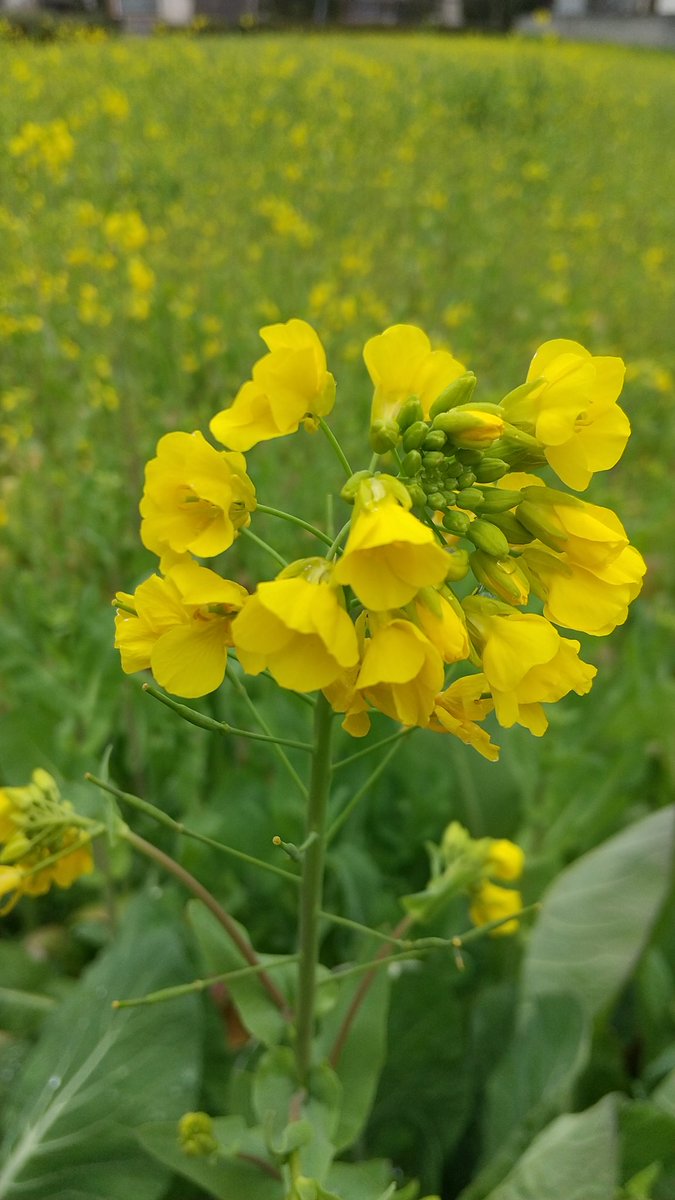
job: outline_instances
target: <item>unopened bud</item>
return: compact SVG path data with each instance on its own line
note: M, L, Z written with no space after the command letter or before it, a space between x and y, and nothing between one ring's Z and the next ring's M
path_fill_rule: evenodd
M508 473L511 469L508 463L501 459L484 457L474 468L477 481L484 483L495 482Z
M472 522L466 536L478 549L482 550L487 554L499 559L508 557L509 551L509 545L503 532L490 522L478 519Z
M483 500L478 511L482 513L498 513L507 511L522 503L522 492L503 488L486 488L483 492Z
M456 457L458 462L464 466L469 466L474 467L483 460L484 455L482 450L470 449L465 447L456 449Z
M477 408L463 407L439 414L434 421L434 427L442 430L459 448L484 449L493 444L502 434L504 427L503 418L497 413L481 411Z
M525 545L534 540L534 535L527 530L523 524L510 512L502 512L504 513L491 514L490 519L491 523L501 529L504 533L510 545L515 546L520 546Z
M469 371L461 375L448 386L444 390L432 404L430 410L430 417L432 420L435 416L470 400L476 387L477 381L475 374Z
M415 449L420 449L429 431L429 427L427 423L421 420L415 422L406 429L402 439L403 448L405 452Z
M446 502L443 493L436 491L430 492L427 497L427 502L430 507L435 510L444 509Z
M468 573L470 564L468 552L464 549L454 549L448 555L448 567L446 575L446 581L455 582L459 581L465 578Z
M475 550L470 557L471 569L477 580L491 592L508 603L520 605L527 603L529 593L529 583L524 573L514 558L510 557L497 559L481 550Z
M517 518L532 534L546 545L557 551L563 551L567 539L563 526L550 505L536 503L525 499L517 508ZM527 490L533 492L539 489L531 488Z
M5 864L12 864L17 862L28 854L31 848L30 842L23 833L17 832L7 843L0 854L0 863Z
M452 510L445 513L443 517L443 526L447 531L460 536L464 536L469 528L471 521L469 517L465 512L456 511Z
M391 423L381 420L377 420L372 423L370 430L370 443L373 450L379 454L385 454L395 446L399 440L399 431L397 426Z
M457 496L457 506L463 509L473 510L476 506L481 504L483 497L483 492L476 488L470 487L458 491Z
M402 405L398 412L396 419L396 423L401 433L402 433L411 425L424 419L424 414L423 407L419 398L415 396L410 396Z
M457 484L458 488L462 489L470 487L474 484L476 477L474 472L470 467L465 467L457 478Z
M180 1146L184 1153L192 1157L205 1156L215 1153L219 1147L213 1132L213 1122L210 1116L203 1112L188 1112L181 1117L178 1126L178 1134Z
M412 481L405 484L413 506L422 507L426 505L427 501L427 497L425 491L418 483Z
M424 451L438 451L442 450L446 442L446 436L443 431L438 429L434 430L432 429L426 437L423 444Z
M401 474L407 476L415 476L421 470L422 464L422 456L418 450L411 450L405 456L401 464Z
M433 450L431 451L425 452L423 458L425 467L428 468L434 469L441 466L444 460L444 456L440 450Z

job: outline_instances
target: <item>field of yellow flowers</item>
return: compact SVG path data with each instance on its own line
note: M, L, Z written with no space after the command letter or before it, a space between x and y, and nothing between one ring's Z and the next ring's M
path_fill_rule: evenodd
M138 41L93 37L38 46L0 33L0 786L23 785L36 767L32 803L61 804L53 777L76 806L93 804L82 774L99 770L197 830L247 852L269 853L271 829L295 834L304 810L265 756L180 724L120 672L110 601L122 586L132 592L157 566L137 536L144 467L162 434L203 428L230 403L262 351L258 327L300 316L317 330L339 385L332 423L348 456L361 463L372 390L362 359L363 344L397 322L417 325L479 377L481 401L497 400L525 376L534 350L549 338L575 339L597 355L620 355L628 364L623 397L634 433L617 471L594 479L585 499L615 507L649 565L644 595L608 645L582 635L583 660L602 668L591 695L556 706L544 744L523 730L509 731L499 770L458 744L439 751L430 732L408 739L353 824L354 840L333 852L328 899L353 924L391 921L383 896L425 886L424 845L455 817L477 838L515 839L527 855L523 900L530 906L565 866L672 800L675 769L673 615L675 300L675 163L664 134L675 126L675 58L657 52L424 34L175 36ZM511 1010L519 950L505 937L462 975L452 961L399 989L390 1024L392 1054L363 1144L432 1190L482 1200L500 1180L469 1183L477 1164L482 1087ZM0 956L0 1018L13 990L38 997L0 1030L0 1102L10 1094L44 1011L105 942L117 910L147 877L114 837L108 858L73 888L8 913ZM613 1089L641 1099L671 1067L675 1035L670 990L675 939L672 916L664 921L614 1014L575 1060L575 1104L581 1109ZM294 905L272 879L217 861L198 840L173 851L250 926L253 940L273 953L287 953ZM323 527L325 455L310 431L255 448L258 504L291 509ZM210 1015L199 1095L221 1112L226 1060L216 1016ZM260 547L243 537L237 547L237 582L251 587L260 567ZM206 721L236 720L238 700L217 693L197 703ZM513 1090L507 1073L487 1087L493 1111L507 1112ZM350 957L349 935L331 929L325 960ZM350 758L335 790L341 805L358 784ZM297 530L274 529L274 544L298 557ZM268 717L278 702L257 678L250 691ZM624 1196L642 1200L667 1197L644 1179ZM302 736L303 713L290 706L283 723L291 738ZM222 1001L231 1049L243 1033ZM259 513L255 529L265 538L271 516ZM644 1166L636 1151L620 1178ZM534 1079L539 1051L527 1044Z

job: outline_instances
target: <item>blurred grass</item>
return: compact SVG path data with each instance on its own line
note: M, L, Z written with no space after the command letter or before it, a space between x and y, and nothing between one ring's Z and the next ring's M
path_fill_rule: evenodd
M542 877L627 818L664 801L672 786L675 744L662 714L672 705L673 492L670 475L675 439L670 413L675 360L672 338L675 160L664 153L663 131L675 123L675 61L671 56L616 48L418 36L257 36L42 46L0 43L0 343L0 581L0 773L19 783L38 762L70 778L95 765L110 741L116 775L171 808L201 810L208 794L234 842L251 836L250 809L262 803L259 835L266 838L271 820L299 821L271 761L207 744L204 735L180 728L118 671L108 602L118 587L130 588L156 565L137 540L143 464L166 429L195 429L229 401L262 351L258 325L300 314L318 327L340 386L333 422L358 467L368 461L363 432L371 394L359 353L365 339L396 320L416 322L478 372L483 398L496 398L523 380L532 351L546 338L564 335L629 362L625 401L635 432L620 468L594 481L589 498L614 505L651 564L647 590L628 626L605 644L585 639L601 672L590 698L558 706L543 744L518 731L502 738L504 768L490 768L463 749L427 734L428 755L409 745L377 791L361 829L396 879L424 869L421 841L455 812L477 833L518 833L542 860ZM303 434L256 449L248 459L262 501L323 519L322 485L340 488L326 446ZM260 563L243 540L228 557L227 570L250 582ZM261 517L256 527L297 555L306 549ZM233 812L232 791L246 801L246 819ZM257 689L275 719L275 703L263 682ZM285 704L277 719L288 727L296 720Z

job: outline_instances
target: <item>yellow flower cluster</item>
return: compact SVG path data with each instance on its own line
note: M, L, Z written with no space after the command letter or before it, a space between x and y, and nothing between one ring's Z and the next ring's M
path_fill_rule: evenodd
M39 124L31 121L24 124L19 131L9 142L9 154L20 161L25 168L34 171L44 168L52 179L58 180L62 178L65 167L73 157L75 146L74 140L66 122L61 117L45 124Z
M303 558L285 567L275 579L261 582L253 595L193 559L219 556L249 526L257 501L241 450L320 424L347 465L324 419L334 404L335 382L316 332L299 318L262 329L268 350L229 406L210 420L211 433L227 450L216 449L198 432L165 434L148 466L141 508L143 544L160 557L161 571L129 595L118 596L117 639L125 672L149 668L164 687L180 696L198 697L220 686L231 647L249 675L268 670L282 687L299 692L322 690L352 736L367 734L373 709L403 724L452 734L492 761L499 753L481 724L492 711L503 728L520 724L539 737L548 727L543 705L589 691L597 669L579 658L580 642L561 635L556 627L606 635L626 619L629 604L639 592L645 565L614 513L511 468L549 464L564 482L584 489L593 473L615 464L629 435L628 419L616 403L624 369L619 359L595 358L575 342L549 341L537 351L525 382L498 404L475 401L476 377L414 326L395 325L366 343L364 357L374 388L370 434L374 456L369 468L349 477L341 493L353 514L324 557ZM499 886L489 881L475 904L497 904ZM534 597L544 612L523 610Z
M53 884L67 889L77 878L93 870L92 853L85 829L78 826L72 806L61 798L55 781L45 770L36 769L28 786L0 788L0 916L9 912L23 895L38 896L47 892Z

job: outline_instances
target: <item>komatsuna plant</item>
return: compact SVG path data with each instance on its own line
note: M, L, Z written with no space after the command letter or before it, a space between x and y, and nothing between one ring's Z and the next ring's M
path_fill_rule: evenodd
M289 859L288 870L211 843L294 883L298 894L296 943L285 956L260 956L247 933L187 870L116 817L113 831L193 891L192 923L212 962L228 965L216 978L230 986L242 1018L260 1046L244 1114L186 1113L170 1133L150 1127L145 1148L214 1196L238 1200L384 1200L396 1191L387 1164L345 1161L367 1121L381 1059L379 1043L370 1050L359 1023L390 963L457 951L471 937L514 935L525 912L517 886L525 856L506 838L474 838L454 820L430 849L431 873L425 889L401 897L402 919L392 931L375 930L323 908L325 851L382 770L382 762L329 823L327 816L334 762L332 740L336 719L353 739L369 738L372 713L384 714L396 726L391 734L352 753L349 762L386 747L389 754L417 727L457 739L493 763L500 751L485 723L492 716L503 730L521 724L538 738L547 730L546 706L590 690L596 673L569 630L603 637L625 621L646 567L614 512L579 498L595 473L615 466L629 438L629 421L617 402L625 372L620 358L594 356L575 341L549 340L536 351L525 380L497 404L476 399L476 376L414 326L395 325L367 342L363 355L373 386L369 462L354 472L327 421L337 394L319 337L305 321L293 319L261 330L267 349L229 407L212 417L210 442L201 431L166 433L147 467L140 509L142 542L158 558L158 569L134 591L117 595L116 640L125 673L152 672L147 690L191 724L271 744L305 807L305 835L301 846L273 839ZM50 777L39 771L29 786L0 792L2 910L91 869L90 841L111 833L111 825L80 815L61 799ZM324 436L339 469L344 518L334 530L260 502L244 456L261 442L292 436L301 429ZM305 741L282 737L261 717L246 690L246 678L261 675L305 698L312 730ZM261 579L253 591L205 565L210 560L233 551L240 537L252 538L274 565L272 578ZM211 694L228 678L263 728L237 730L181 702ZM344 924L379 948L363 961L328 970L319 961L321 927ZM275 517L314 537L317 553L288 562L255 532L256 512ZM466 896L473 932L446 937L426 936L423 928L460 896ZM93 780L117 799L186 832L160 810L104 780ZM306 779L296 769L287 751L304 752L310 764ZM553 487L536 472L548 467L560 482ZM192 988L182 984L165 992L167 1000ZM412 1198L417 1190L410 1184L397 1194Z

